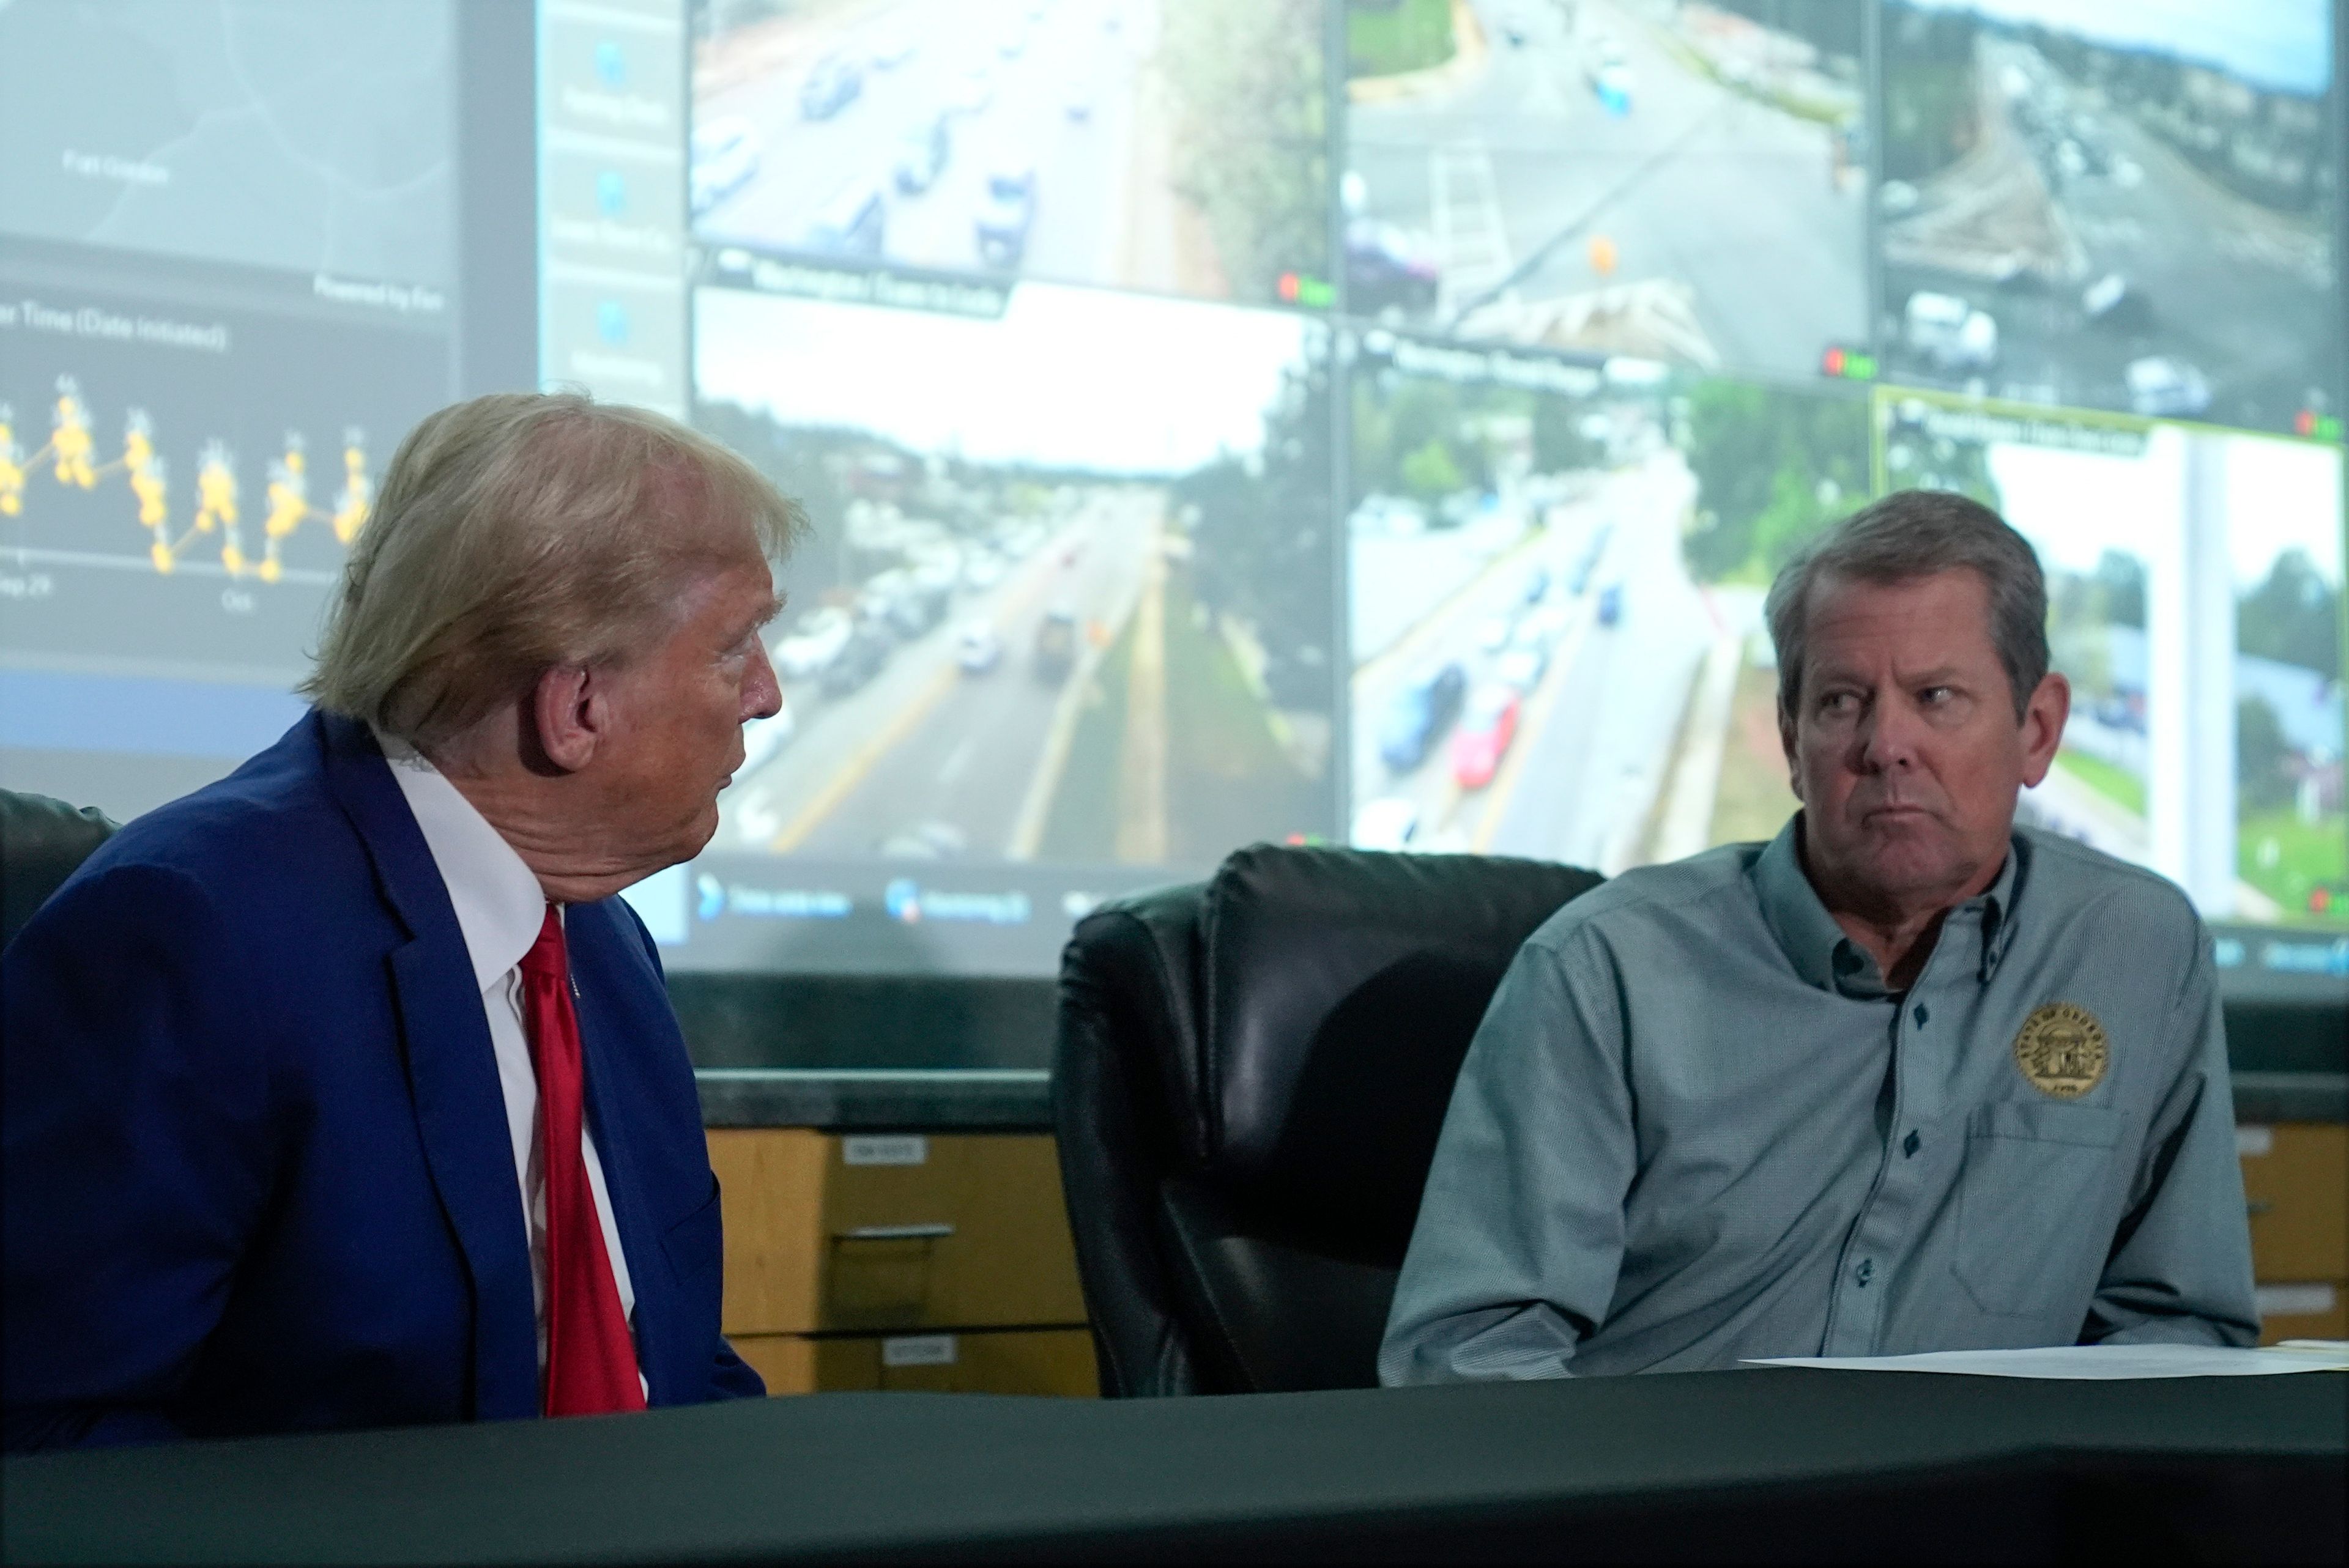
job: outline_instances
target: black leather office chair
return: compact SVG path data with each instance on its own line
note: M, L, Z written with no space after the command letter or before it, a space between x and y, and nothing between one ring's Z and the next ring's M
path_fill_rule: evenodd
M117 825L93 808L78 809L45 796L0 790L0 947L12 939L39 907L115 830Z
M1059 1154L1105 1396L1165 1395L1373 1386L1377 1346L1457 1068L1498 980L1523 940L1562 904L1601 881L1594 872L1528 860L1258 846L1232 855L1211 880L1112 902L1082 919L1063 955L1054 1091Z

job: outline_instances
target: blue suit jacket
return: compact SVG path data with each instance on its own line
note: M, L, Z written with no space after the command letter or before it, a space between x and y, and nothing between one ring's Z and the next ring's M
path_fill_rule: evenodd
M540 1408L531 1267L507 1122L483 1007L449 895L388 764L364 726L315 712L226 779L131 822L78 872L0 957L0 1062L5 1062L5 1442L10 1448L532 1416ZM763 1393L719 1330L722 1229L692 1075L652 942L616 897L566 912L591 1119L634 1286L639 1363L656 1407Z

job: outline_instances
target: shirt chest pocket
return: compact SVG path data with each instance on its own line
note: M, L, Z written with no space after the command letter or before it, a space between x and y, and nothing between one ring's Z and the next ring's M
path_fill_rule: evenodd
M2111 1241L2110 1198L2118 1177L2117 1149L2124 1119L2119 1111L2098 1107L2018 1102L1981 1107L1971 1116L1960 1183L1955 1272L1980 1310L2002 1316L2085 1315Z

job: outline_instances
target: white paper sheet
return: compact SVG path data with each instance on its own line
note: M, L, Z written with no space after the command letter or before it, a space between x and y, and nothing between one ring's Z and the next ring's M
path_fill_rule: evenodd
M2116 1379L2280 1374L2327 1370L2349 1370L2349 1346L2312 1347L2226 1348L2169 1344L2147 1344L1926 1353L1877 1357L1789 1357L1748 1361L1748 1365L1803 1367L1856 1370L1946 1373L2051 1379Z

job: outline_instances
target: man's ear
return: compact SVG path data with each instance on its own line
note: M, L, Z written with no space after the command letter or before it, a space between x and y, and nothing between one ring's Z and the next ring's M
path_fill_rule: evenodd
M609 720L608 696L595 672L582 666L558 665L542 673L533 690L529 709L541 754L558 772L576 772L587 765Z
M2025 787L2037 787L2048 774L2068 718L2071 693L2067 677L2052 670L2041 680L2025 707L2021 727L2023 750L2023 778Z

